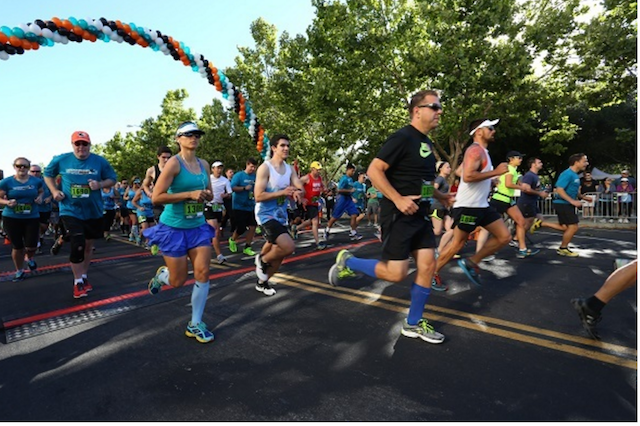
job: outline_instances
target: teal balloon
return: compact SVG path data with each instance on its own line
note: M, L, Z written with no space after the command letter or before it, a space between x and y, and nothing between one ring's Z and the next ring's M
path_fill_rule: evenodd
M7 37L10 37L14 35L12 29L6 26L2 26L1 28L0 26L0 31L4 33Z
M151 47L153 51L159 51L160 48L156 45L158 44L153 43L155 44L150 44L150 48Z
M13 35L17 36L19 38L25 38L25 34L23 30L22 29L18 27L14 27L13 30Z
M26 32L28 33L25 33L24 38L25 38L29 41L34 41L38 38L37 37L34 33L30 32Z
M79 21L78 19L78 24L81 28L86 30L88 28L88 24L85 19L80 19Z
M96 27L92 25L88 25L87 30L94 34L98 33L98 31Z
M228 99L228 93L226 92L222 92L222 96L224 99Z
M41 36L37 36L36 39L39 45L43 46L47 46L48 45L47 40L45 37Z
M78 26L79 24L78 20L74 17L69 17L68 19L72 24L74 26Z
M47 37L46 42L46 43L48 47L52 47L56 44L55 43L52 39L48 39Z
M199 67L195 64L191 65L191 67L194 72L198 72L199 71Z

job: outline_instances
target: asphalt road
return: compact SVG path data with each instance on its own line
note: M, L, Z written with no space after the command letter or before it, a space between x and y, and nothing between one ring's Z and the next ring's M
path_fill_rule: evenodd
M206 346L184 336L184 328L190 316L190 285L149 296L145 285L163 260L119 238L109 243L99 241L89 276L95 290L86 299L74 300L66 247L58 256L38 256L39 271L20 283L11 282L11 263L8 246L0 247L0 315L3 325L0 347L0 421L108 421L177 420L236 421L468 421L637 420L637 291L633 287L606 306L600 326L601 343L588 338L568 300L593 294L612 270L614 258L637 258L636 232L592 229L580 231L572 244L582 257L570 259L555 255L559 234L541 232L531 238L543 251L533 258L517 260L514 249L505 248L492 263L482 263L484 286L476 289L453 262L441 274L451 287L447 293L432 293L425 315L447 339L440 346L400 336L399 330L409 304L411 276L399 285L360 276L337 288L328 285L326 274L339 249L349 246L361 257L377 257L380 247L371 228L362 228L365 239L354 245L349 243L345 228L340 228L326 251L316 251L308 233L301 235L294 253L275 278L277 294L269 298L254 290L255 276L252 259L233 254L228 265L211 264L211 290L204 317L217 339ZM469 242L462 255L472 252L475 243Z

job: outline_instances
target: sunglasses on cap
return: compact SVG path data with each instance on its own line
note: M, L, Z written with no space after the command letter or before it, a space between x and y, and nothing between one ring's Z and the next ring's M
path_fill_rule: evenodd
M90 143L86 141L76 141L75 140L74 145L78 147L79 146L87 147Z
M443 109L441 104L437 103L428 103L430 104L419 105L418 108L428 108L434 111L440 111Z
M202 134L198 132L184 132L186 133L182 133L178 136L190 137L201 138Z
M29 164L25 165L26 164L14 164L14 167L18 169L27 169L31 166Z

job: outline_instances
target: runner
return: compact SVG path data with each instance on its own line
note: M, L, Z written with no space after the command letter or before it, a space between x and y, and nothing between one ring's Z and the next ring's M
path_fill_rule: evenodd
M366 177L365 173L357 173L357 180L353 183L355 191L353 195L354 203L359 212L359 214L356 219L356 225L357 227L366 214L366 186L365 181Z
M453 218L452 220L450 209L446 207L438 200L434 198L432 202L432 210L431 219L435 237L442 235L438 247L437 253L443 250L445 246L449 243L453 235ZM449 163L444 161L439 161L436 165L436 172L438 175L434 182L434 188L444 194L449 194L450 185L447 180L451 173L451 167ZM431 286L435 290L440 290L435 286ZM444 235L442 233L444 229Z
M373 185L367 189L366 195L368 199L367 204L367 212L368 226L373 226L377 228L379 220L378 219L380 207L379 201L382 195ZM371 221L373 216L373 222Z
M322 250L326 248L326 242L319 239L319 204L321 195L325 190L324 182L320 174L322 167L321 163L317 161L313 161L310 166L310 173L300 178L304 186L304 198L302 202L305 210L305 220L298 226L301 228L311 225L312 229L312 233L318 250Z
M255 207L254 192L254 186L256 177L255 173L257 162L254 158L249 158L246 162L245 170L235 173L231 181L231 185L233 192L232 205L235 224L236 228L229 240L229 250L235 254L238 250L236 240L247 231L243 253L248 256L255 256L257 253L252 250L251 246L257 225L254 211Z
M142 188L150 200L152 196L152 188L156 183L166 163L172 157L172 150L166 146L160 146L157 150L157 164L148 168L145 174L145 177L142 184ZM157 221L165 207L161 205L153 205L153 215Z
M384 196L381 202L382 246L382 260L356 258L347 250L341 250L329 272L329 283L335 286L339 280L354 275L353 271L358 271L372 277L394 282L401 282L408 274L410 254L414 257L417 268L415 280L411 287L411 302L408 315L402 327L401 334L411 338L419 338L430 343L442 343L445 337L431 326L426 319L422 318L425 305L429 296L435 259L434 254L435 240L429 216L429 197L436 197L446 204L450 202L448 197L433 187L436 160L433 154L433 145L427 134L438 126L442 108L437 92L429 90L419 92L412 96L409 108L411 124L400 129L388 138L369 167L367 173L372 183Z
M228 221L230 222L231 226L231 235L235 230L235 220L232 213L232 195L231 197L223 198L223 202L225 209L223 213L223 218L220 227L220 234L218 238L220 239L224 238L224 230ZM228 168L225 172L225 176L230 183L235 172L233 168Z
M115 218L116 208L116 200L119 195L114 187L102 188L101 194L103 203L103 238L108 242L111 238L111 233L110 235L112 225Z
M576 213L576 208L582 208L581 199L589 202L593 201L590 196L584 196L579 194L580 179L578 173L584 171L589 164L588 160L586 155L582 153L574 154L569 157L569 163L570 167L561 173L556 183L556 189L557 197L552 201L558 217L558 224L567 226L563 233L561 245L557 250L558 255L569 257L578 257L579 253L570 250L568 246L579 227L579 219Z
M523 176L522 181L530 186L530 189L523 190L518 200L517 204L523 215L526 221L525 228L532 234L541 227L547 227L563 232L567 227L553 222L545 221L537 205L538 198L546 199L549 194L541 189L541 185L538 175L543 166L542 162L538 157L533 157L528 160L529 171Z
M155 225L156 221L154 212L158 211L152 201L151 197L149 197L143 188L139 188L134 196L132 201L140 228L140 237L143 233L143 231ZM143 246L147 250L151 250L151 247L148 243L146 238L143 244L142 242L142 236L137 241L138 246ZM157 254L157 246L154 246L152 254ZM151 187L152 189L155 185L153 183ZM164 209L160 209L161 212Z
M582 322L584 328L590 336L597 340L601 339L595 325L601 320L601 311L614 297L623 291L637 284L637 269L638 259L634 260L611 273L601 288L592 296L586 299L579 298L571 300L572 305L577 312Z
M70 260L74 278L73 298L86 297L88 292L93 289L87 277L92 255L94 240L103 237L103 207L101 189L113 186L116 181L116 173L106 159L90 152L91 148L91 141L89 135L83 131L75 131L71 137L72 152L55 156L45 169L45 181L55 200L59 202L60 218L70 238ZM60 190L56 185L56 179L57 175L61 175Z
M40 216L38 207L42 202L44 194L42 179L29 175L30 161L24 157L18 157L13 162L15 174L0 181L0 204L4 206L3 215L3 229L12 246L11 256L16 270L13 280L15 282L23 280L25 273L23 269L26 255L28 269L33 272L38 268L34 258L40 233Z
M129 186L127 179L123 179L117 187L118 195L119 193L118 202L120 218L120 227L123 237L128 236L131 232L131 227L129 213L130 215L129 209L126 208L127 202L124 198Z
M350 215L350 239L353 241L362 239L362 235L357 233L357 218L360 213L353 201L352 196L355 191L353 179L352 178L355 173L356 167L352 164L348 164L345 173L339 181L337 191L338 197L329 221L323 233L324 240L328 241L330 234L330 230L335 223L340 219L345 211Z
M256 290L267 296L273 296L276 292L267 280L276 273L285 257L293 253L295 249L295 243L288 233L286 203L287 198L293 198L295 202L302 202L304 186L294 169L284 161L289 157L290 143L289 137L285 135L274 135L271 140L271 159L262 164L258 169L255 185L255 198L256 202L255 213L258 223L261 227L266 241L261 251L255 258L257 279Z
M204 212L205 218L209 224L216 230L216 236L211 240L215 251L218 263L222 264L227 261L226 257L222 255L220 245L220 233L222 218L225 211L224 200L232 198L232 190L229 180L224 176L222 176L223 164L221 161L214 161L211 167L212 173L210 176L211 186L213 197L212 201L206 204Z
M435 286L442 290L447 288L440 279L439 272L446 263L457 253L461 250L468 239L469 234L479 226L486 228L494 237L487 242L482 249L469 258L458 260L458 264L469 279L476 285L480 285L480 271L477 265L484 258L494 253L509 243L510 239L510 233L501 216L494 207L489 205L488 199L491 188L491 180L495 177L500 176L508 171L507 163L502 163L494 170L488 150L489 144L495 140L495 126L500 120L477 119L470 124L470 135L473 139L473 143L468 147L464 155L462 164L459 168L461 179L452 210L454 233L451 241L439 254L433 279Z
M39 224L40 229L39 234L39 240L37 245L36 254L42 254L42 247L44 243L44 237L48 230L52 212L52 196L49 189L44 182L42 175L42 168L38 165L31 165L29 171L29 175L39 179L43 181L43 194L42 203L38 205L39 215Z
M157 294L163 285L170 285L174 288L184 286L188 276L189 258L193 266L195 281L191 297L192 311L191 321L187 325L185 333L187 337L194 337L199 343L206 343L214 340L214 336L202 320L210 285L209 280L209 267L211 259L211 240L215 235L215 230L204 220L204 202L212 200L211 184L207 172L209 167L205 160L197 158L195 152L204 133L194 122L183 122L177 129L176 140L179 147L178 154L168 160L153 190L152 202L156 205L161 204L165 206L158 225L144 231L144 236L149 239L149 244L155 244L159 246L166 264L158 269L155 276L149 281L148 289L151 294Z
M136 207L133 204L133 199L138 191L141 187L141 181L138 176L134 176L130 179L131 185L126 188L123 198L126 202L126 208L131 226L131 231L129 234L129 241L134 242L139 246L141 241L137 211Z

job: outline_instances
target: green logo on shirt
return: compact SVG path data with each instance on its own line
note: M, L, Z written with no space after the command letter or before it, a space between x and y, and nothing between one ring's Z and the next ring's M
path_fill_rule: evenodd
M428 144L426 142L422 142L421 144L420 153L421 157L426 158L431 154L431 151Z

